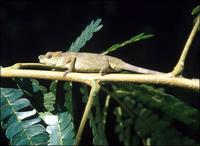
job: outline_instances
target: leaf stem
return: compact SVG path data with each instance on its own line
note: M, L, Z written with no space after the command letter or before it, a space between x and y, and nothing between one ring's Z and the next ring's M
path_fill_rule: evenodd
M122 102L120 101L116 95L105 88L103 87L101 87L101 90L108 94L109 96L110 94L110 96L114 101L115 99L115 103L116 102L129 114L132 119L134 119L134 115L130 109Z
M103 113L103 119L102 117L103 121L104 127L105 128L106 121L107 113L109 105L110 99L110 95L107 95L104 106Z

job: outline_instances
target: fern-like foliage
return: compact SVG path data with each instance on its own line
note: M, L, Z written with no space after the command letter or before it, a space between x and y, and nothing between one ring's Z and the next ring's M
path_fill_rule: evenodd
M49 142L50 141L48 145L73 145L74 141L74 137L75 135L74 131L74 127L71 116L68 112L63 112L65 113L60 113L57 115L48 115L44 116L44 120L48 126L47 127L47 131L49 134L50 138Z
M93 33L99 31L103 26L104 25L99 25L101 21L101 19L97 19L95 22L93 21L83 30L81 34L75 41L75 42L72 43L69 48L69 51L76 52L78 52L80 49L81 48L85 45L87 41L91 39L93 35Z
M124 145L129 145L131 144L140 145L140 143L138 141L140 141L139 137L138 139L136 144L136 137L133 142L131 139L131 121L129 120L131 120L125 113L121 113L124 112L122 108L121 107L117 107L114 109L114 113L116 117L116 122L115 131L118 135L118 138L121 143L122 141Z
M40 85L38 81L34 79L30 79L16 78L15 80L18 86L26 95L31 97L30 100L34 105L35 108L39 108L45 110L47 112L51 112L55 110L55 102L57 86L57 81L52 81L49 87L49 91L46 87ZM34 101L36 100L37 102Z
M191 128L195 129L199 128L199 112L197 109L190 106L185 103L172 95L164 93L162 90L153 88L152 86L143 85L127 84L118 84L116 92L119 93L124 96L130 96L136 101L150 108L155 109L161 110L164 113L170 117L183 123L191 127ZM123 92L123 90L126 91L128 90L130 92Z
M0 104L1 114L1 118L2 128L7 130L6 131L6 135L10 140L10 144L13 145L43 145L48 143L49 136L48 135L45 131L45 127L38 123L42 120L36 115L36 110L32 108L32 107L28 99L24 98L20 98L23 96L23 92L19 89L9 88L0 88L1 94L1 100ZM33 109L31 110L24 109L28 107Z
M160 145L164 144L169 145L193 145L197 144L194 140L188 137L183 135L180 131L170 125L171 123L169 122L172 122L168 120L167 121L165 117L160 117L155 114L150 110L141 106L139 106L135 109L139 111L139 116L143 118L142 119L140 118L137 119L135 123L135 127L136 131L140 134L141 137L147 136L145 137L151 137L151 145ZM143 125L146 124L148 125L148 127ZM145 123L143 122L146 121Z
M162 144L171 145L192 145L197 144L194 139L192 139L187 136L183 134L175 127L171 126L173 122L177 121L183 124L185 124L191 128L191 131L197 132L199 130L198 123L198 116L199 112L194 108L190 106L179 100L173 96L165 93L160 89L156 89L150 86L145 85L125 84L118 84L114 86L114 92L117 97L122 100L123 103L126 107L134 116L130 117L125 110L120 107L117 107L114 112L117 118L116 132L119 134L119 140L128 145L137 143L137 145L144 143L140 140L144 139L149 142L150 145L164 145ZM136 137L128 137L129 134Z

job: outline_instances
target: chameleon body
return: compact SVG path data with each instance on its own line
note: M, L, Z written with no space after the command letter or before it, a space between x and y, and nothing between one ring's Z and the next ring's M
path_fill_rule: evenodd
M42 63L53 67L53 68L66 70L64 74L65 75L69 72L84 72L93 73L97 72L103 74L101 73L120 72L124 70L125 70L133 72L148 74L160 74L161 72L154 71L149 69L146 69L129 64L125 62L120 59L111 56L93 53L75 52L65 52L58 51L54 52L48 52L44 55L40 55L38 58L40 63Z

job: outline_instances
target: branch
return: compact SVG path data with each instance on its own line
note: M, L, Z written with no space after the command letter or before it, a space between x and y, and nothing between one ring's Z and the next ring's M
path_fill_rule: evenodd
M72 81L77 82L84 83L91 86L93 81L104 82L126 82L143 83L160 85L164 85L183 88L194 90L197 90L199 93L200 86L199 84L200 80L198 79L191 79L180 77L171 77L165 74L156 75L138 74L118 74L120 73L101 75L97 73L69 73L65 76L63 76L63 72L59 71L53 71L37 70L19 69L5 68L1 68L1 77L7 77L11 78L12 77L33 78L41 79L54 80Z
M194 37L198 30L198 28L200 25L200 16L198 16L195 25L194 25L192 30L184 47L181 55L178 62L174 68L172 72L173 75L176 76L181 74L184 68L185 59L189 50L190 47L194 38Z
M95 97L98 93L100 89L100 85L97 82L93 81L91 85L90 95L89 95L87 103L82 117L81 122L79 126L79 127L76 137L74 145L76 146L79 145L83 131L88 117L88 115L92 107L94 99L94 95Z

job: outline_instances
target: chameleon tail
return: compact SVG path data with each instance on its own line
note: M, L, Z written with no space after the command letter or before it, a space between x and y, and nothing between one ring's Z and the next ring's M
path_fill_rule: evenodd
M164 74L161 72L156 71L148 69L147 69L140 67L135 66L127 63L125 63L124 66L124 70L125 70L138 73L149 74Z

